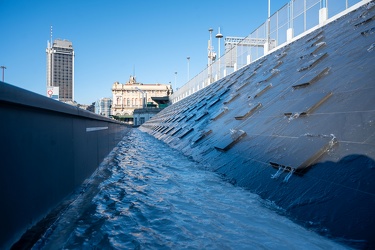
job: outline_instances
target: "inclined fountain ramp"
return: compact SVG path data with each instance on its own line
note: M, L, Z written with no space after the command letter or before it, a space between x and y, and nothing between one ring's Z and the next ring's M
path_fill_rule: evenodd
M238 185L258 194L280 212L299 223L324 235L358 248L374 248L375 200L375 57L375 8L373 1L270 54L168 107L139 128L205 165L209 169L217 172L233 184Z

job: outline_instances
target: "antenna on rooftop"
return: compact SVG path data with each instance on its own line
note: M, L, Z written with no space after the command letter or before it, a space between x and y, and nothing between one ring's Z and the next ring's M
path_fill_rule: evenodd
M135 65L133 65L133 77L135 77Z
M53 28L51 24L50 29L50 45L52 48L53 43L52 45L52 28Z

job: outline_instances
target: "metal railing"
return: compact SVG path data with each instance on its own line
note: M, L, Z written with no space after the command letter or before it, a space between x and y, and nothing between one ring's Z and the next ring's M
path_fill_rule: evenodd
M222 78L255 61L260 58L292 41L298 37L310 33L315 27L319 27L326 24L328 19L334 18L339 14L344 14L352 8L356 8L372 0L336 0L332 1L324 0L292 0L272 15L262 24L250 34L238 43L236 45L230 46L224 42L226 46L226 52L215 61L180 88L174 92L171 98L172 103L177 102ZM264 41L264 46L250 45L249 41Z

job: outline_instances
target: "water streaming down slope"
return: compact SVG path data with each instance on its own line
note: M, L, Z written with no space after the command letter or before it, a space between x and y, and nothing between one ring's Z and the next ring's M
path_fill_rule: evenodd
M375 249L375 239L374 234L375 214L372 209L375 205L375 106L374 64L375 60L375 1L360 1L363 5L323 26L318 26L307 34L224 77L208 85L206 81L184 93L184 98L163 110L139 128L199 162L206 162L209 168L223 175L233 183L257 194L265 200L270 200L283 209L288 217L306 227L313 228L323 235L344 239L351 246L366 249Z
M125 137L112 154L112 159L102 165L83 190L81 194L64 213L34 248L55 249L56 247L67 249L113 249L250 249L344 249L345 247L307 230L278 214L256 195L225 182L215 173L205 170L203 166L189 159L170 147L147 134L135 129L129 137Z

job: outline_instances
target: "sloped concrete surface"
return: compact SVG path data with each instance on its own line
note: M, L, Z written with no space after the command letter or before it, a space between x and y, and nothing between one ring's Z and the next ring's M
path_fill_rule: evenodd
M375 19L374 1L294 42L220 80L165 109L152 119L139 128L198 161L204 163L208 168L221 174L232 183L244 187L269 201L280 212L311 229L357 248L375 248L374 230L375 218L375 122ZM182 128L172 135L169 128Z

